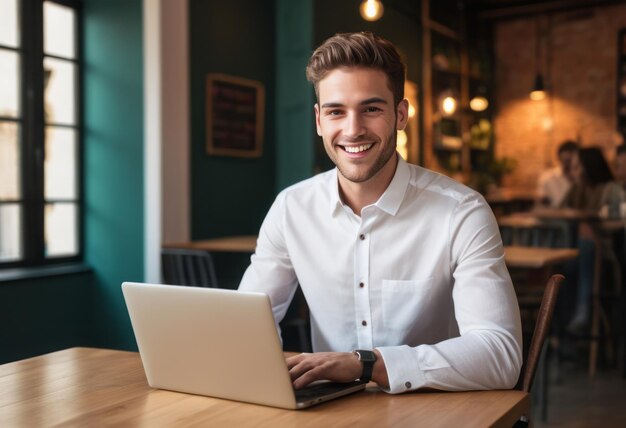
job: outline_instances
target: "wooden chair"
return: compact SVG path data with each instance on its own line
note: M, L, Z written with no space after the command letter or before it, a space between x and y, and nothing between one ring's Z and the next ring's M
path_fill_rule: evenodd
M218 283L212 256L209 252L201 250L179 249L164 248L162 251L162 268L163 282L172 285L179 285L205 287L217 287Z
M537 315L534 330L530 344L524 354L524 362L517 388L525 392L530 393L538 366L541 358L547 336L549 332L557 298L560 287L565 278L559 274L554 274L549 279L545 288L539 309ZM544 411L546 406L545 399L545 387L548 380L542 375L542 390L544 403L541 404ZM528 420L521 419L514 427L528 426Z

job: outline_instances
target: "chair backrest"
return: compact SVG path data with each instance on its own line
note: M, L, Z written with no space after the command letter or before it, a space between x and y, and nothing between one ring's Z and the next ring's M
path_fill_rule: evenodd
M202 250L178 249L164 248L162 251L162 268L163 280L164 284L206 287L218 287L218 284L213 259L210 253Z
M521 378L521 390L525 392L530 392L530 391L544 343L549 331L559 290L564 279L564 275L556 274L550 277L545 288L538 313L533 334L522 369Z

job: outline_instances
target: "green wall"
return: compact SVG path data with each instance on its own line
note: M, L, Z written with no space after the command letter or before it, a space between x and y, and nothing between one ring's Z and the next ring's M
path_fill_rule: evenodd
M255 0L189 0L190 67L191 165L191 239L199 239L232 235L256 234L275 196L276 169L275 92L275 9L273 1L260 2ZM208 156L205 149L206 139L205 81L207 73L221 73L262 82L266 90L263 153L260 158L249 158L218 156ZM228 288L236 288L249 262L249 254L214 254L219 285Z
M191 136L191 239L198 239L230 235L257 233L265 214L274 198L276 154L274 119L275 98L274 33L274 5L273 1L239 0L226 1L212 0L189 0ZM266 93L263 153L261 158L245 158L207 155L205 147L205 81L207 73L221 73L259 81L264 84Z
M65 275L41 279L32 279L18 280L0 283L0 364L74 346L88 346L92 344L90 332L92 328L91 306L92 296L92 274L87 272L77 274Z
M276 190L279 191L291 184L310 177L314 172L315 126L313 108L315 102L313 89L306 79L305 70L308 59L313 49L313 0L277 0L276 13L277 18L276 29L277 34L276 47L277 113L276 117L277 139L277 164L276 173L277 177Z
M96 346L130 349L136 348L120 287L123 281L143 279L144 198L143 183L143 92L142 0L88 0L84 6L84 57L85 65L84 88L85 160L85 199L86 261L94 270L94 289L93 306L95 328L93 334Z

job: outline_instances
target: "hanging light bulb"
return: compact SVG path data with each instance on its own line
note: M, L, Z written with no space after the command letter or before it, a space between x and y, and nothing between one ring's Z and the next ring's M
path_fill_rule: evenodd
M445 116L450 116L454 114L456 110L457 106L457 101L453 96L449 95L443 98L441 104L442 114Z
M360 13L363 19L367 21L375 21L379 19L383 16L384 8L382 2L379 0L363 0L360 6Z
M487 109L489 105L489 102L486 96L487 92L485 85L479 84L473 92L473 97L470 99L469 104L471 110L477 112L481 112Z
M535 84L532 91L531 90L530 96L531 100L537 101L545 99L546 95L545 87L542 75L538 72L535 79Z
M471 99L469 103L470 107L473 111L480 112L486 110L489 104L487 99L483 96L481 95L477 95Z

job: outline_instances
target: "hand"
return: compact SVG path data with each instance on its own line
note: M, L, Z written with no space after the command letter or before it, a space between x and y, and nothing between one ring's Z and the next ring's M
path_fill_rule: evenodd
M294 388L299 389L317 380L328 380L338 382L350 382L359 378L362 372L362 365L355 354L347 352L321 352L319 353L303 353L286 359L287 363Z

